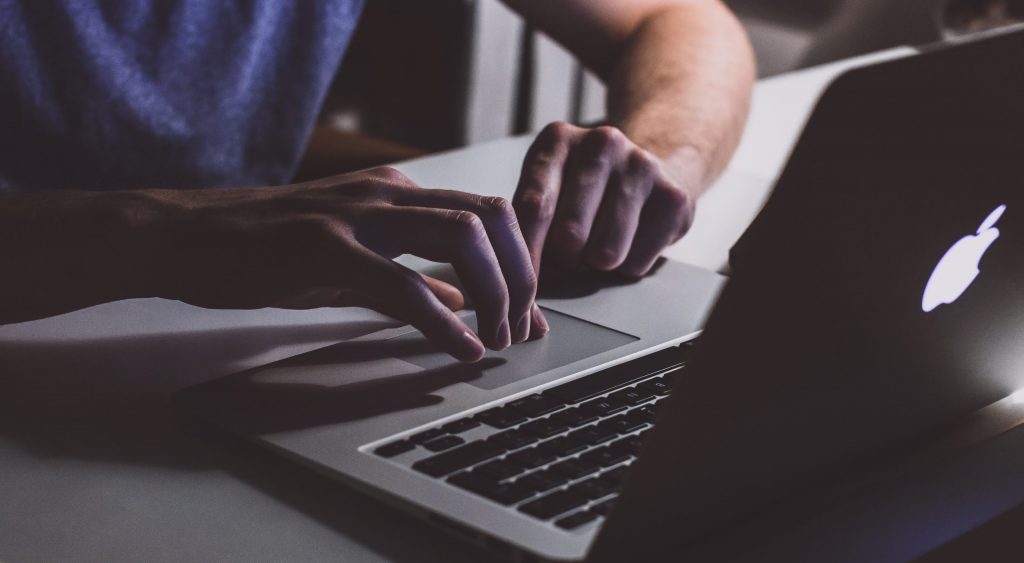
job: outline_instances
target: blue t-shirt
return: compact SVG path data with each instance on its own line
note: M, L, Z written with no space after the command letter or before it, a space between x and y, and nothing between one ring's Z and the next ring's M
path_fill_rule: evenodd
M364 0L0 0L0 192L54 189L188 188L279 184L289 181L358 19Z

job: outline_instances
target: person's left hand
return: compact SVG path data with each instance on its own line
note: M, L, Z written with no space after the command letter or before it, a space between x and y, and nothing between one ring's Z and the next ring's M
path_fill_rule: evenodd
M513 203L536 272L561 275L587 269L616 272L631 278L640 278L652 268L663 249L683 236L692 222L695 204L692 194L699 186L689 185L669 177L659 159L634 143L615 127L580 128L564 122L556 122L547 126L539 135L528 152ZM690 184L700 181L703 169L690 174Z

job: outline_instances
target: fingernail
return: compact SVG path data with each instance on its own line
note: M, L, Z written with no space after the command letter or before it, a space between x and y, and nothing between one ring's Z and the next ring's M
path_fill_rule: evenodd
M546 319L538 306L534 304L532 311L533 318L532 321L532 325L537 335L542 336L549 332L550 328Z
M514 338L514 343L523 343L529 336L530 326L530 322L532 314L529 312L522 316L517 325Z
M463 353L459 356L462 361L474 362L482 358L486 351L484 346L480 339L471 331L463 331Z
M501 323L498 330L496 344L498 346L498 350L502 350L508 348L511 344L511 337L509 324L507 319L504 319Z

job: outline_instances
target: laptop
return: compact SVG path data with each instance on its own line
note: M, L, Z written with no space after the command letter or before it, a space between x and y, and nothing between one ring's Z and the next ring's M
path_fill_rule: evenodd
M732 276L710 317L684 379L679 380L631 474L629 484L594 547L594 560L679 553L750 518L762 527L781 514L768 509L792 499L813 497L930 449L972 421L972 414L1024 387L1024 260L1024 168L1020 153L1024 115L1024 31L1013 31L953 46L928 49L920 55L850 71L833 82L818 104L767 204L730 253Z
M1024 192L1019 189L1017 134L1024 124L1024 33L1012 33L849 72L833 82L816 109L770 200L732 252L730 282L714 273L670 261L635 285L597 279L569 286L539 300L553 329L549 337L489 355L472 367L449 360L409 327L384 331L182 391L181 404L205 419L383 499L512 559L619 561L647 557L671 559L772 507L842 479L851 469L903 450L1023 385L1024 348L1018 346L1024 302L1016 240L1024 235Z

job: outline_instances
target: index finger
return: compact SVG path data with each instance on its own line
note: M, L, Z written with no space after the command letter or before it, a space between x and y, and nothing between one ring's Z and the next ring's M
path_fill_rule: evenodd
M511 345L511 331L508 318L509 306L509 291L498 260L481 219L472 212L424 207L397 206L385 210L374 218L372 230L389 240L392 245L401 251L433 261L451 263L474 303L477 312L479 335L492 349L501 350Z
M513 203L535 272L539 278L541 267L542 251L553 219L561 187L563 172L572 140L581 129L563 122L556 122L546 127L532 144L525 158L518 186L513 199Z
M525 341L530 332L531 310L536 293L537 280L534 268L514 212L508 201L499 197L482 196L449 190L433 189L417 189L395 200L400 205L414 205L471 212L482 220L492 247L501 267L509 292L509 321L511 326L513 343Z

